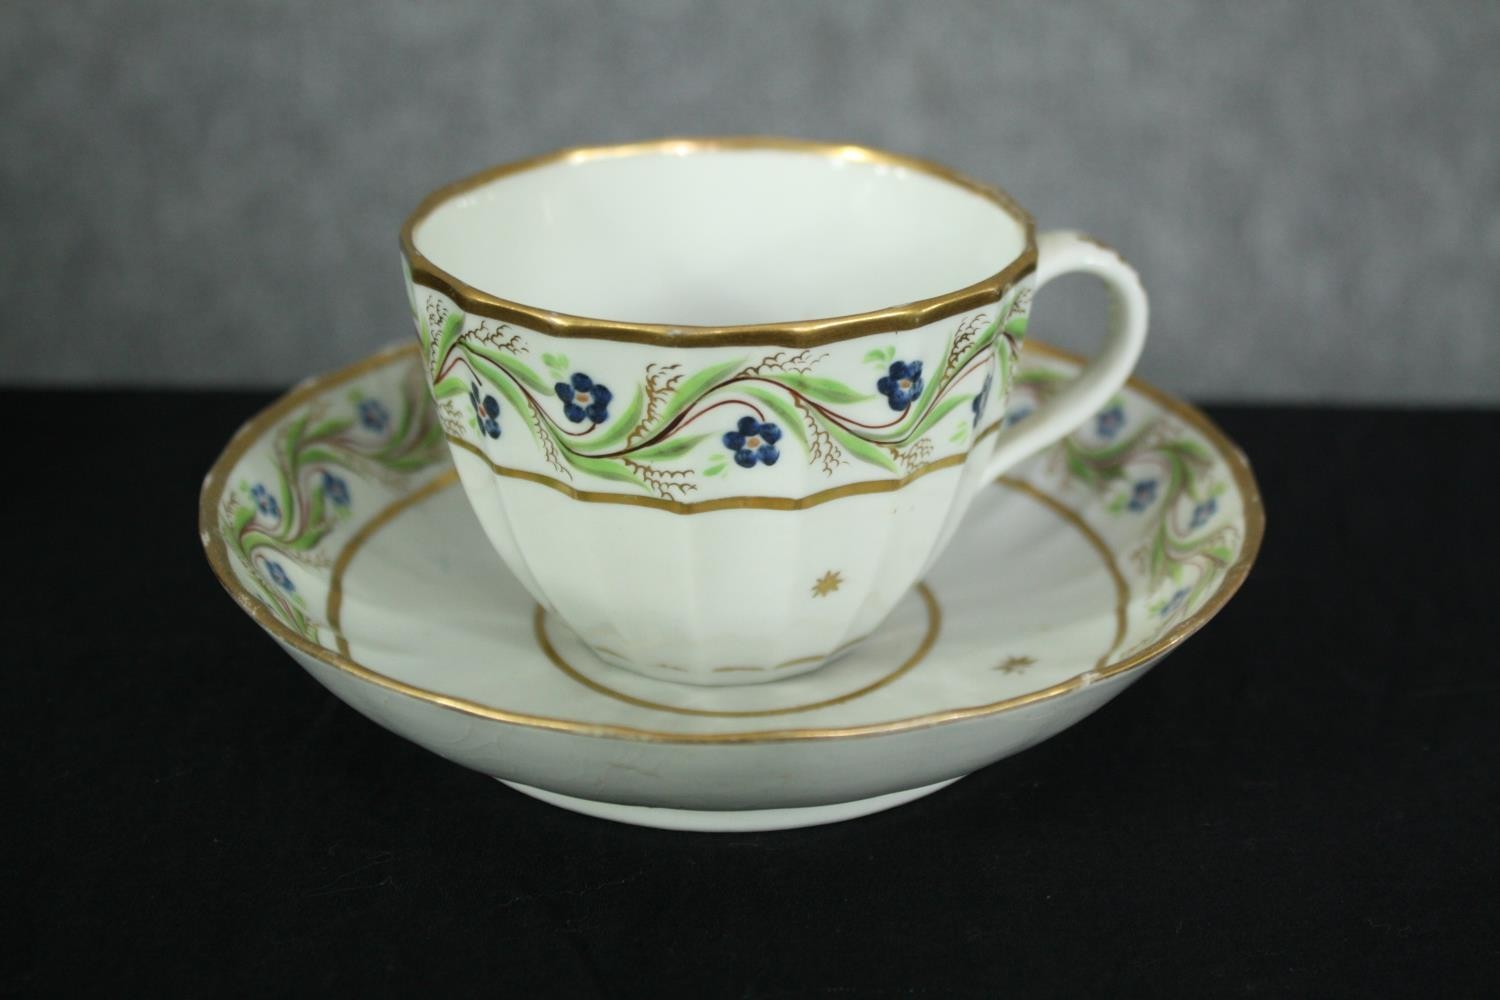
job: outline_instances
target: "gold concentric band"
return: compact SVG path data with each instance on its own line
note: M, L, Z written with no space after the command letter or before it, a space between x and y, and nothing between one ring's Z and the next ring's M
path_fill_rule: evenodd
M554 646L547 631L545 610L538 604L533 615L533 632L538 645L553 665L573 680L598 693L633 706L677 714L724 718L765 717L798 713L845 703L886 686L918 665L930 651L940 631L942 618L941 604L925 582L918 582L913 589L924 602L928 618L928 626L923 639L912 655L887 674L845 694L792 706L746 711L719 711L682 707L636 697L592 679L566 660ZM1123 641L1126 633L1130 590L1106 542L1077 512L1027 482L1003 475L997 482L1041 505L1080 534L1099 557L1111 579L1115 595L1114 613L1115 627L1110 643L1095 663L1094 671L1102 670ZM341 557L333 583L337 589L341 572L348 562ZM838 647L830 657L864 640L865 636ZM789 661L784 666L827 657L815 656ZM347 647L340 636L340 649L347 654ZM355 547L356 539L351 539L350 548ZM444 487L452 482L445 477ZM382 525L390 521L382 517Z
M491 318L554 336L611 340L675 347L704 347L739 345L811 347L878 332L914 329L998 301L1011 286L1035 270L1037 257L1034 219L1006 193L938 163L862 146L769 136L737 136L731 137L671 138L619 145L569 148L492 168L438 189L423 200L402 226L400 243L414 283L445 294L465 313ZM415 247L414 231L439 205L505 177L548 166L630 156L668 153L679 155L734 151L782 151L851 162L880 164L920 173L956 185L995 204L1023 228L1025 243L1020 255L990 277L942 295L862 313L818 319L751 325L701 326L622 322L572 315L504 299L468 284L432 262Z
M765 717L806 712L847 702L884 687L907 673L924 659L934 644L941 630L942 614L937 600L925 583L919 582L914 589L922 600L927 617L927 627L916 649L892 670L852 691L813 702L768 709L735 711L686 708L640 698L607 686L585 675L565 659L553 645L547 631L545 610L538 604L534 615L533 628L537 644L552 664L574 681L609 698L638 707L676 714L721 718L742 718Z
M1078 513L1026 481L1003 475L996 482L1020 493L1041 504L1080 534L1100 558L1110 577L1116 594L1115 614L1115 631L1111 642L1094 666L1095 673L1103 671L1111 657L1123 642L1127 628L1127 616L1130 590L1107 543Z
M1129 380L1129 387L1200 432L1224 461L1243 501L1245 526L1241 549L1216 590L1197 611L1183 619L1157 640L1121 658L1048 687L994 702L869 725L818 729L787 729L708 734L673 733L515 713L435 692L378 673L291 630L238 581L218 521L218 509L233 470L254 444L308 401L375 369L418 356L417 344L387 349L341 370L306 381L263 410L238 430L207 474L198 500L200 536L210 565L227 592L255 622L280 643L323 665L389 691L470 716L508 724L593 737L676 744L755 743L852 738L902 732L979 718L1051 700L1108 677L1114 677L1155 661L1202 628L1236 594L1254 563L1264 536L1265 510L1250 465L1236 445L1201 411L1138 379ZM1032 341L1026 351L1077 365L1085 363L1078 356Z
M447 435L448 444L476 456L495 475L532 482L549 488L579 502L614 504L647 508L683 515L742 509L785 511L804 510L846 497L891 492L933 473L963 465L973 452L973 446L1000 429L1002 422L998 420L974 436L968 450L930 462L903 476L888 479L860 481L826 489L800 497L735 496L699 501L681 501L646 495L579 489L548 475L499 465L472 442L452 434Z
M381 510L355 532L340 551L332 568L326 607L326 620L335 637L337 652L347 658L351 650L342 629L343 579L351 562L369 540L398 516L432 496L458 483L458 471L450 468L421 487L407 494Z

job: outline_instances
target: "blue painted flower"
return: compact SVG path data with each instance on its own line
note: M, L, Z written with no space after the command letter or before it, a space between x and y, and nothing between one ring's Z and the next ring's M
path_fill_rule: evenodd
M1137 512L1144 511L1156 498L1158 488L1157 481L1153 479L1137 481L1133 487L1128 504L1129 511Z
M608 417L608 405L612 399L612 393L605 385L596 383L586 374L574 373L568 382L558 382L555 386L556 395L564 402L564 413L571 422L580 423L586 419L596 424L604 423Z
M1176 591L1172 596L1162 607L1159 614L1163 618L1168 617L1179 609L1188 596L1189 592L1188 588L1183 588Z
M1005 419L1005 425L1010 426L1021 422L1028 418L1033 412L1031 407L1027 406L1023 406L1014 410L1008 414Z
M973 420L975 427L981 420L989 399L994 380L993 373L987 373L985 380L979 392L971 402L971 408L973 412Z
M379 433L384 431L389 423L389 414L387 408L377 399L363 399L358 406L358 415L361 425L371 431Z
M270 493L263 484L256 483L252 488L250 494L261 514L271 518L280 518L279 504L275 496Z
M775 423L757 421L754 417L746 416L739 420L736 430L725 433L722 439L725 447L733 452L736 463L745 468L752 468L759 462L771 467L779 458L779 452L775 445L783 433Z
M491 438L498 439L501 435L501 430L498 419L500 411L499 403L493 395L486 394L481 397L479 383L472 383L469 394L480 429Z
M337 507L349 507L351 497L347 484L344 479L325 470L322 475L322 484L325 496Z
M890 409L899 411L903 410L922 394L924 383L922 377L922 361L907 362L895 361L889 366L888 373L877 381L877 390L888 398Z
M1190 528L1195 529L1205 524L1217 512L1217 500L1213 497L1209 497L1195 506L1191 519Z
M287 592L293 592L295 588L291 580L281 565L274 561L267 560L265 564L268 574L273 582Z
M1096 431L1099 436L1108 439L1114 438L1125 423L1125 416L1122 406L1115 404L1097 414L1095 418Z

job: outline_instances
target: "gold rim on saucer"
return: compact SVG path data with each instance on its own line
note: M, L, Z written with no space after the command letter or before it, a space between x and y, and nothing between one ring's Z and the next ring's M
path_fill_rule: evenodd
M338 371L307 380L260 412L237 431L205 477L199 504L200 537L208 559L221 584L248 615L278 641L322 663L384 689L468 715L509 724L587 736L662 743L756 743L851 738L901 732L983 717L1056 698L1092 683L1142 667L1177 647L1216 615L1240 588L1258 554L1265 528L1264 506L1250 466L1240 449L1200 410L1134 377L1127 386L1190 425L1206 438L1224 461L1243 500L1245 526L1242 547L1216 590L1206 599L1204 605L1146 647L1047 687L994 702L877 723L837 728L804 728L700 734L663 732L613 724L591 723L513 712L422 688L380 673L347 656L306 639L276 619L267 607L240 583L230 566L227 547L219 526L218 507L232 471L249 449L299 406L364 373L419 353L417 344L389 348ZM1031 341L1025 351L1079 365L1084 363L1077 355ZM436 480L413 493L424 495L439 487Z

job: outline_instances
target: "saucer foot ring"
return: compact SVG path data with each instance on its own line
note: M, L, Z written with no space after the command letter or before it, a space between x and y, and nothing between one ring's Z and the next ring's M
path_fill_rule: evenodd
M700 832L751 832L801 828L835 823L868 815L910 802L946 787L959 779L954 778L915 788L851 801L815 806L742 810L695 810L620 804L579 798L497 778L510 788L555 806L593 817L645 827Z

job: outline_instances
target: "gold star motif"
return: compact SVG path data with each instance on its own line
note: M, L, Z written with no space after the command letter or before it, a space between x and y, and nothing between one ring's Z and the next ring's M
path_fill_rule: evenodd
M1036 663L1034 658L1027 656L1011 656L995 668L1007 674L1013 674L1023 672L1025 668Z
M812 596L817 597L823 597L837 590L844 581L838 571L827 571L812 585Z

